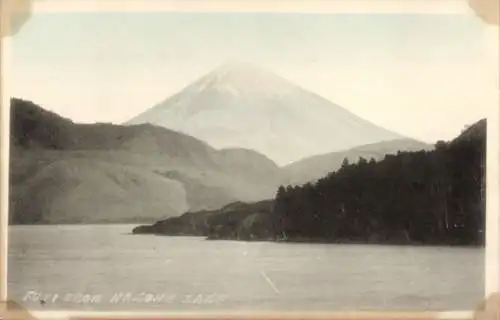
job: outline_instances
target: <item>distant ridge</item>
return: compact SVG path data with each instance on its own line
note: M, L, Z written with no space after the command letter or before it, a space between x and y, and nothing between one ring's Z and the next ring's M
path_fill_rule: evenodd
M299 160L289 165L283 167L284 174L288 179L287 183L294 185L298 185L314 181L330 173L339 169L345 158L352 163L356 163L361 158L368 160L373 159L377 161L382 160L387 154L395 154L401 151L410 151L431 150L435 147L430 144L423 143L419 141L411 139L396 139L394 140L386 141L364 145L345 150L318 155Z
M355 115L347 110L314 93L310 92L267 70L250 63L225 63L174 95L130 120L125 124L151 123L185 133L207 142L217 148L228 148L239 147L254 150L267 156L280 165L285 165L297 160L314 155L343 150L362 145L384 141L404 138L403 136L380 127Z

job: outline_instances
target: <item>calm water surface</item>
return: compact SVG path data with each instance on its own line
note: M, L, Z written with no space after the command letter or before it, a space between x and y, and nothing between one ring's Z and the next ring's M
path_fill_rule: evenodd
M209 241L195 237L169 237L128 234L134 226L128 225L67 226L14 226L9 228L9 248L8 281L9 298L35 309L124 310L206 311L221 310L301 311L334 311L350 309L404 309L465 310L475 308L483 294L484 250L475 248L422 247L359 245L260 243L228 241ZM37 294L44 294L45 305L37 301Z

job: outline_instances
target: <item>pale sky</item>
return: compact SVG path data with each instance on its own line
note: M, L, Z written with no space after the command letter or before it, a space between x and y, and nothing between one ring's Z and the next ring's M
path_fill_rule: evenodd
M498 106L498 73L496 29L487 26L471 14L329 14L315 15L256 13L127 13L36 13L12 40L12 78L10 84L12 95L33 101L76 122L105 122L122 123L178 91L201 76L227 61L249 61L269 69L303 87L320 95L366 119L393 131L428 142L453 138L464 126L487 116L491 109Z

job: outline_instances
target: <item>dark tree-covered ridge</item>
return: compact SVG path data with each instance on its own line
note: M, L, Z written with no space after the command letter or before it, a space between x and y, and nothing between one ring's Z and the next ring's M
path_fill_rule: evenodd
M316 239L328 241L372 243L403 242L430 244L446 244L469 245L484 244L485 202L485 192L486 119L466 129L457 139L447 143L442 141L437 142L435 151L401 152L396 155L387 155L381 162L360 158L357 163L349 164L346 160L340 169L315 183L310 183L299 187L281 186L276 195L274 211L274 228L276 237L285 237L289 239Z

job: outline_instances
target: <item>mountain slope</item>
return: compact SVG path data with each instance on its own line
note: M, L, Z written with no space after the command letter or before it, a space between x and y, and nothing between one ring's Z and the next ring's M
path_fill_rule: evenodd
M357 162L361 157L368 160L373 159L377 161L383 159L388 154L395 154L398 152L409 151L430 150L434 146L410 139L399 139L370 144L357 147L347 150L309 157L295 162L284 167L283 166L284 174L288 179L287 184L298 185L313 181L327 175L329 173L338 170L341 166L342 162L347 158L350 163Z
M76 124L27 101L13 98L11 117L10 206L10 223L83 223L153 221L170 216L176 216L188 210L214 209L235 201L257 201L271 197L282 180L277 165L265 157L249 150L217 150L195 138L163 128L150 125L122 126L107 124Z
M161 179L153 173L127 165L120 165L83 154L77 156L67 152L39 152L28 152L12 157L14 163L11 167L10 222L15 223L31 224L36 223L96 223L153 221L159 217L175 215L189 209L183 184L167 179ZM32 166L32 173L23 178L18 174L28 167ZM46 162L46 166L39 163Z
M226 148L239 147L254 150L267 156L280 165L288 164L295 160L322 153L347 149L360 145L403 138L397 134L384 129L356 116L345 109L315 94L305 90L270 72L250 64L240 63L232 63L223 65L200 79L180 92L130 120L127 124L151 123L185 133L203 140L218 148Z

